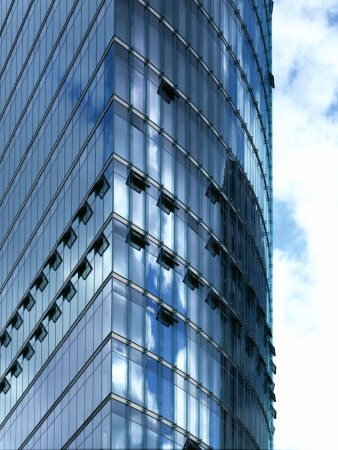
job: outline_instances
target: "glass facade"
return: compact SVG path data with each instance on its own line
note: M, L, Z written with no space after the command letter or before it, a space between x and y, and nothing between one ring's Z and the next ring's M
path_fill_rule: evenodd
M272 126L271 19L273 2L269 0L26 0L2 0L0 4L0 270L0 449L106 448L264 449L273 447L275 351L272 342Z

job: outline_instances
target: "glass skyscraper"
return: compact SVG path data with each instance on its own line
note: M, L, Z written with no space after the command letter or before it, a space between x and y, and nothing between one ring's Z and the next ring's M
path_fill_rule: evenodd
M274 80L271 70L271 0L1 0L0 5L0 323L0 449L110 448L265 449L273 447L275 351L272 342L272 201L272 119L271 96Z

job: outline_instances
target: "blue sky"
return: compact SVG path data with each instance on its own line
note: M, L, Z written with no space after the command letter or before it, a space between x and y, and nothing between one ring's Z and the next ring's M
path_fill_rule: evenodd
M336 429L338 420L336 379L338 370L337 348L338 292L337 286L338 226L338 0L275 0L273 15L273 69L276 85L274 92L274 259L274 343L277 351L276 406L277 414L275 440L275 449L323 449L336 447Z

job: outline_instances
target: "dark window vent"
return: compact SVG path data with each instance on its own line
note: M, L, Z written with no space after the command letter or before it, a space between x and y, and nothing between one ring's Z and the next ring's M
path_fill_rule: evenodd
M65 233L62 239L63 243L69 247L67 248L71 248L77 238L77 236L74 231L72 227L69 227L69 228Z
M95 184L92 190L91 190L90 194L95 193L95 196L99 196L101 200L102 199L108 190L110 186L105 176L103 174L98 181Z
M48 281L44 273L42 271L39 276L36 278L35 283L36 289L38 289L42 292L44 290L48 283Z
M176 266L178 266L179 265L174 256L170 254L162 248L160 251L160 252L157 259L157 263L158 263L167 270L172 269Z
M138 193L141 193L141 191L145 191L146 187L150 188L150 184L146 182L145 178L134 171L135 170L130 169L126 183L129 186L133 189Z
M74 286L70 280L63 289L61 294L64 300L66 299L69 303L76 293L76 290Z
M7 379L5 377L2 381L1 379L0 386L0 394L2 391L5 395L8 392L11 386Z
M47 331L44 325L41 323L38 327L34 334L35 339L40 341L41 343L44 340L47 335Z
M14 316L11 321L12 328L15 328L17 330L19 329L23 322L23 320L19 313L17 312Z
M275 348L271 342L269 344L270 349L270 353L274 356L276 356L276 352Z
M17 378L20 374L22 372L22 368L20 364L19 364L17 360L12 366L11 365L10 372L11 376L13 376L13 375Z
M178 98L178 95L173 87L163 79L162 79L159 86L157 93L169 104L170 104L172 100L173 102L177 96Z
M199 450L202 448L196 442L189 438L188 437L184 445L183 450Z
M50 268L52 268L56 271L57 269L60 265L62 261L62 259L60 255L57 250L55 250L48 260L48 264Z
M206 192L206 195L210 200L214 205L217 201L220 201L221 196L219 191L217 187L216 187L214 183L210 182L208 188Z
M218 295L216 294L211 290L210 290L207 297L205 301L211 308L213 310L220 306L221 301Z
M268 79L269 85L273 88L275 88L275 83L273 74L269 71L268 72Z
M235 317L233 317L232 320L233 332L233 336L235 336L239 339L241 339L241 325L237 318Z
M210 237L207 244L205 248L210 252L213 257L220 254L221 250L221 246L212 235Z
M167 214L169 215L170 213L175 211L175 209L179 209L177 205L175 204L175 200L174 200L168 196L168 195L163 192L161 192L158 200L157 205L158 206Z
M11 342L11 338L6 329L2 335L1 334L0 341L2 346L7 347L8 347L9 343Z
M47 314L49 321L51 320L55 323L61 315L61 311L57 304L58 303L54 303L50 309L49 310Z
M254 344L251 338L247 338L246 347L245 349L247 354L251 358L253 357L254 349Z
M169 325L174 325L175 322L178 323L178 320L177 320L172 312L166 308L162 306L160 306L156 317L156 320L160 321L161 323L167 327L171 326Z
M30 292L23 300L20 305L20 307L22 306L25 310L30 311L33 307L35 303L35 301Z
M272 360L270 360L271 369L274 374L276 374L277 369L275 364L274 364Z
M97 239L94 243L91 249L94 249L94 252L99 254L101 257L105 251L109 246L109 243L104 234L102 233Z
M77 271L79 278L81 277L85 280L88 276L92 270L92 267L86 257L80 264L78 267Z
M144 249L146 245L150 245L148 240L145 236L138 232L132 229L130 229L127 236L126 242L132 246L134 248L139 251L142 249L140 248Z
M30 360L34 354L35 352L31 344L29 342L24 348L22 352L22 356L28 360Z
M202 284L198 276L189 269L188 269L183 280L183 281L189 288L193 290L196 288L198 289L201 286L203 286L203 282Z
M76 217L80 219L78 220L81 221L86 225L93 214L93 211L89 205L88 202L85 202L84 204L79 210Z
M275 401L276 403L276 396L273 390L271 388L270 390L270 396L274 403Z

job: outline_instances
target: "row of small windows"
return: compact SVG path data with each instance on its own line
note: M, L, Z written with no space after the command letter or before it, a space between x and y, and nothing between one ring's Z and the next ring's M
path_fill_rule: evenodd
M21 327L23 320L19 312L22 308L31 311L35 304L35 300L30 291L27 296L22 300L7 327L0 337L0 344L7 348L11 341L10 335L8 331L9 327L14 328L17 330ZM7 393L10 388L10 384L6 377L13 376L18 377L22 370L19 359L25 359L30 360L35 352L29 341L24 347L16 360L12 365L6 375L0 382L0 392ZM62 313L56 300L49 309L42 320L28 340L34 339L42 342L48 334L47 330L43 322L46 320L56 322ZM95 241L88 250L87 254L93 251L101 256L109 246L109 243L103 232ZM86 256L80 261L72 276L77 275L85 280L93 269ZM102 199L110 186L104 175L95 183L95 184L89 195L93 193ZM78 219L86 225L93 214L93 212L86 199L84 204L75 216L74 220ZM71 225L62 237L59 243L71 248L77 238L76 234ZM61 291L59 297L70 302L76 293L76 289L71 281L68 281ZM62 258L56 249L49 257L45 266L56 271L62 263ZM46 276L42 270L31 285L42 292L46 287L48 283Z

